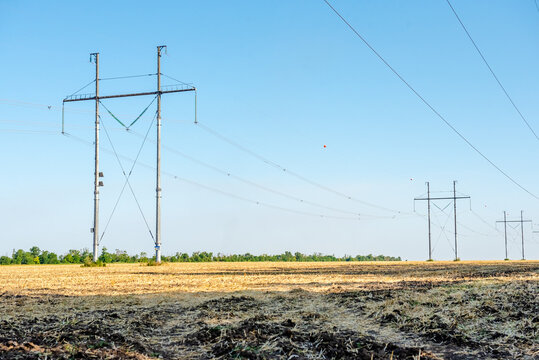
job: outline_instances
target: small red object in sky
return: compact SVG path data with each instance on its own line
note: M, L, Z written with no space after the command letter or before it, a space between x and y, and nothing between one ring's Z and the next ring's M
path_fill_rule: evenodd
M324 148L326 148L326 145L323 145Z

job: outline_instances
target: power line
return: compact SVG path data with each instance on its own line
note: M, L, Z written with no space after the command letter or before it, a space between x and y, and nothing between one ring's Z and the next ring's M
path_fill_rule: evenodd
M380 216L356 212L328 206L315 202L307 200L301 198L257 183L236 175L227 170L217 167L194 157L167 145L163 145L163 148L195 163L231 178L244 183L271 193L305 204L345 214L383 219L394 218L396 216ZM130 129L129 133L139 137L143 139L147 138L147 133L144 135ZM466 226L461 224L464 227L473 232L486 236L486 234L480 233ZM476 213L474 213L477 217L486 224L490 225ZM446 193L449 191L431 191L431 193ZM422 216L418 213L414 213L409 215ZM155 141L150 139L146 140L155 144ZM52 134L57 134L57 132L48 132ZM490 227L497 231L499 231L491 226ZM121 130L119 127L117 130ZM439 209L442 211L445 209ZM435 206L439 208L436 204ZM108 222L110 222L110 217ZM105 229L109 226L107 225Z
M163 148L195 163L219 173L228 177L234 178L236 180L260 189L298 202L336 212L357 216L373 218L386 219L395 218L395 216L381 216L346 210L329 206L305 199L257 183L236 175L227 170L222 169L191 156L167 145L163 145ZM28 132L37 133L59 134L55 131L40 131L36 130L34 131L28 130ZM145 138L145 136L130 129L129 133L142 138ZM23 132L26 130L13 130L12 131ZM155 140L148 139L148 141L155 143ZM114 129L123 132L121 128ZM105 231L108 226L106 224ZM5 130L0 129L0 132ZM109 131L112 129L106 129ZM110 222L110 217L108 222Z
M92 80L92 81L85 85L81 88L73 93L74 94L72 94L68 96L72 96L78 93L95 82L95 80Z
M203 130L215 137L229 144L243 152L261 161L266 164L294 177L313 186L333 194L364 205L397 214L407 214L404 212L375 204L356 198L317 182L309 179L308 178L281 165L247 148L214 130L198 121L196 125Z
M101 78L99 78L100 81L105 80L116 80L120 79L137 78L151 76L155 76L158 74L154 73L149 74L133 75L115 77Z
M58 106L43 104L33 103L16 100L6 99L0 99L0 103L3 103L7 105L16 106L27 107L38 108L42 108L42 109L46 108L49 110L58 111L62 111L62 108ZM92 113L91 111L81 110L67 110L71 112L88 113Z
M346 220L352 220L356 221L360 220L359 217L352 217L336 216L318 213L307 212L279 206L271 204L261 201L255 200L212 187L205 185L189 179L178 176L173 173L163 171L162 173L172 178L197 187L229 197L246 202L260 206L297 214L320 218ZM66 132L64 135L68 138L86 145L93 147L93 143ZM103 148L102 150L107 153L114 155L129 161L133 161L133 159L118 153L115 154L113 151ZM151 170L155 170L155 167L138 161L139 165Z
M472 43L475 48L485 64L503 92L512 105L519 115L520 117L527 126L534 136L535 136L536 140L539 140L539 137L530 124L526 119L520 110L516 105L511 97L497 76L481 51L474 40L471 36L468 30L458 15L456 11L449 0L446 0L453 13L462 27L466 34L469 39Z
M220 174L234 179L245 184L252 186L270 193L272 193L291 200L304 204L332 211L355 216L364 216L376 218L393 218L393 216L380 216L351 211L337 208L325 205L298 197L279 190L268 187L234 174L228 170L223 169L210 164L169 146L163 144L163 148L190 161ZM130 133L139 137L142 137L142 135L130 130ZM151 138L149 142L154 142Z
M366 46L389 68L411 91L440 119L456 134L463 140L478 154L499 172L521 189L539 201L539 197L530 191L518 182L486 156L463 135L443 116L413 87L384 59L370 44L327 0L323 0L340 19L345 23Z
M34 130L16 129L0 129L0 132L11 133L31 134L45 134L56 135L59 133L56 131Z
M19 100L4 99L0 99L0 103L3 103L7 105L14 106L18 106L32 108L40 108L44 110L46 109L50 111L54 111L61 112L61 111L73 113L86 114L93 114L95 111L80 109L67 109L63 110L62 107L58 106L36 103L19 101ZM121 112L115 114L122 116L129 116L126 114ZM175 122L183 122L187 123L187 122L191 123L192 120L187 121L175 120Z
M176 83L181 83L181 84L189 86L189 85L193 85L192 84L183 82L165 74L161 73L162 76L169 78L169 79L178 82Z
M154 76L157 74L144 74L140 75L133 75L125 76L113 77L103 78L99 78L99 81L110 80L124 79L131 78L137 78L149 76ZM95 82L95 79L85 85L81 88L70 95L68 96L72 96L78 93L86 88Z
M493 226L487 221L474 211L470 208L470 212L475 216L482 222L487 226L492 229L498 233L500 233L500 231L494 226Z

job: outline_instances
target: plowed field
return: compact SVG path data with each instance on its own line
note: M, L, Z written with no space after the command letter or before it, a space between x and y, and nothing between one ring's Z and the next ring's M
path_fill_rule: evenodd
M83 268L77 265L0 266L0 359L266 359L539 359L539 261L513 261L508 262L488 262L308 263L187 263L144 266L137 264L112 265L102 268Z

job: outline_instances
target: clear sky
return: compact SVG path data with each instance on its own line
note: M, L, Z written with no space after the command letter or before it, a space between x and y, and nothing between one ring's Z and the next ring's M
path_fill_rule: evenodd
M99 51L101 78L156 73L156 45L168 45L168 54L162 57L162 73L195 85L198 90L198 121L207 127L287 169L348 196L403 212L398 214L365 205L324 190L265 163L194 125L194 95L189 93L163 95L163 220L163 254L201 250L228 253L279 253L287 250L336 254L387 254L413 260L427 259L427 222L414 213L413 198L425 194L428 180L434 195L448 195L454 180L458 180L457 191L473 198L458 202L459 256L463 259L499 259L504 257L503 235L492 228L505 209L512 220L523 215L539 223L539 201L517 187L484 160L438 118L351 32L323 1L163 1L156 3L132 1L56 2L4 0L0 2L0 150L2 155L0 255L35 245L62 253L71 248L91 248L93 181L93 101L66 104L65 113L67 137L60 134L62 99L93 80L95 73L88 54ZM489 73L445 1L335 1L331 3L439 112L498 166L539 197L538 171L539 145ZM534 1L452 1L465 25L528 122L539 131L539 11ZM130 181L153 233L155 215L155 125L151 125L155 102L128 134L101 108L102 118L117 152L134 159L150 124L150 133ZM102 241L102 247L152 253L152 240L130 192L125 191ZM101 230L106 224L125 180L102 130L102 168L105 185L101 190ZM433 208L433 238L435 259L453 259L453 225L450 201L439 201ZM101 81L100 94L155 90L155 76ZM151 102L149 97L103 101L121 120L131 121ZM526 258L539 258L539 234L525 225ZM520 229L509 227L509 257L520 258ZM257 185L249 185L178 155L178 151ZM357 220L315 216L351 217L347 212L364 214ZM417 214L426 215L426 202L416 203ZM283 197L275 192L290 194L305 202ZM120 158L127 169L132 165L127 158ZM200 184L229 194L208 190ZM163 84L175 83L164 77Z

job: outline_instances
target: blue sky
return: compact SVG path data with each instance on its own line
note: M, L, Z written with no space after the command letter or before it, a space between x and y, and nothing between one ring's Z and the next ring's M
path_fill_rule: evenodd
M472 197L472 213L466 200L457 204L460 226L459 254L462 259L491 259L503 257L503 235L491 228L507 209L510 218L524 214L539 224L539 202L515 186L472 150L406 88L339 19L323 1L254 2L250 1L165 1L155 5L144 2L75 2L1 1L0 6L0 35L2 80L0 84L0 149L4 155L0 214L3 226L0 254L10 254L12 248L28 248L33 245L61 252L91 246L93 179L93 102L66 104L66 131L87 143L60 135L61 99L94 79L94 65L88 62L90 52L100 52L101 77L156 73L156 45L167 44L169 53L162 58L162 73L196 85L198 92L198 118L201 123L261 155L316 182L359 199L404 212L413 212L413 198L425 192L425 181L430 181L432 191L448 191L458 179L457 190ZM539 194L537 164L539 144L508 102L472 46L445 1L338 1L331 2L349 21L434 107L495 163L533 193ZM343 220L296 214L244 201L163 175L163 252L188 251L275 253L287 250L341 254L381 253L418 261L427 257L427 227L424 218L413 214L381 219L362 215L361 220ZM454 1L453 5L505 87L532 126L539 130L537 98L539 91L539 13L533 1ZM163 144L256 184L337 209L385 217L393 214L360 204L310 185L263 163L193 125L194 101L192 94L163 95ZM299 203L232 179L163 149L163 171L235 195L295 211L341 216L336 212ZM152 241L131 195L125 192L101 244L109 249L152 252ZM102 131L104 186L101 190L102 230L123 185L122 175ZM133 128L134 134L125 132L101 109L117 151L133 159L156 110L153 106ZM152 169L137 164L131 181L146 217L153 231L155 175ZM155 89L155 77L101 81L101 94ZM150 103L151 97L107 101L106 106L123 119L133 119ZM442 232L437 224L433 226L434 258L452 259L452 217ZM539 258L539 235L525 227L527 258ZM509 228L509 256L520 257L520 230ZM153 166L155 154L153 137L145 144L139 161ZM436 209L433 219L443 228L448 216ZM417 203L417 213L426 214L426 203Z

